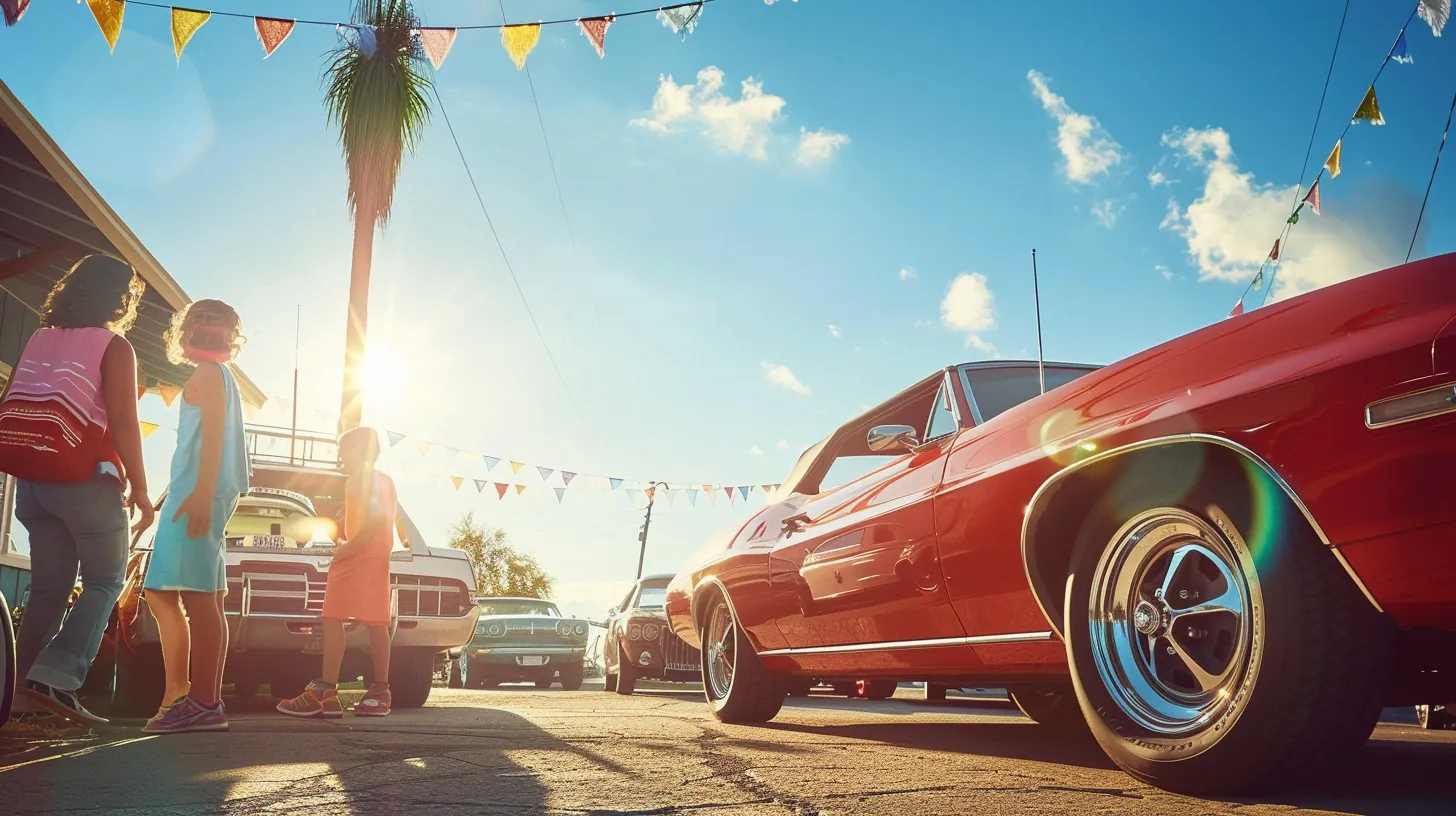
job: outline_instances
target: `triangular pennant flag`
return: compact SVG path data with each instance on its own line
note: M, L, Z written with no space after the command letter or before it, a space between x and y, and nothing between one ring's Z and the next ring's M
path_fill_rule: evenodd
M196 33L210 18L212 12L173 7L171 11L171 30L176 58L180 64L180 57L187 44Z
M732 500L734 496L734 487L724 487L723 489L728 497Z
M172 385L158 385L158 391L166 406L170 408L182 391L180 387Z
M389 440L390 447L392 448L405 438L405 435L397 432L387 431L387 436Z
M295 26L295 21L282 19L262 17L255 17L255 29L258 37L265 51L265 59L269 56L289 37Z
M1277 262L1279 260L1280 248L1280 239L1276 239L1272 249L1268 257L1269 261Z
M708 484L703 484L702 488L705 492L712 493L716 487Z
M477 488L478 493L483 493L484 490L488 482L483 480L474 480L474 483Z
M514 485L517 495L522 495L525 491L527 486L522 484Z
M446 447L445 449L450 459L457 459L462 452L459 448L451 447Z
M558 487L553 489L557 496L559 505L562 501L566 490L567 489Z
M542 467L538 466L537 469L543 482L549 479L554 470L550 468Z
M125 9L125 3L120 0L87 0L87 4L109 45L109 49L113 52L122 27Z
M418 30L422 49L436 70L440 69L456 39L457 33L456 28L422 28Z
M431 442L424 440L416 440L416 446L421 456L427 456L431 448L432 444Z
M428 473L428 479L431 486L438 486L439 482L440 474L436 472L432 471Z
M501 30L502 43L509 56L519 70L524 68L527 57L540 40L541 24L503 26Z
M1371 85L1359 106L1352 119L1352 124L1362 121L1367 121L1376 126L1384 125L1385 121L1380 110L1374 86Z
M463 478L458 476L451 476L450 478L454 486L457 491L460 489L463 483Z
M716 506L716 493L710 485L704 485L704 489L703 492L709 500L711 505Z
M572 472L562 471L561 475L564 485L569 486L577 474Z
M586 18L577 20L578 26L597 52L600 58L604 58L604 41L607 30L616 19L614 14L602 17Z
M4 18L6 26L14 26L24 15L28 7L30 0L0 0L0 9L3 9Z
M1342 138L1336 144L1329 155L1324 165L1331 179L1338 177L1341 171L1341 162Z
M494 483L494 486L498 494L498 498L504 498L510 486L509 484L501 483Z
M693 32L700 19L703 9L703 2L684 4L659 9L656 16L663 26L667 27L675 34L680 34L684 37Z
M1228 316L1231 317L1239 316L1244 314L1244 300L1242 296L1230 312Z
M771 494L773 486L765 484L760 486L760 488L766 496Z
M1451 14L1451 0L1421 0L1418 9L1420 17L1430 25L1434 36L1439 37Z
M509 463L512 470L513 474L519 474L520 470L525 466L521 463L512 461Z
M747 500L749 495L749 486L740 486L739 489L741 495L744 500Z
M610 485L610 489L615 490L619 489L624 479L616 478L609 478Z
M655 486L650 486L644 491L648 501L652 502L655 498L656 489Z
M1254 280L1252 286L1253 291L1258 292L1262 290L1264 279L1264 271L1262 265Z
M641 494L641 491L634 490L629 488L626 492L629 499L629 502L635 506L637 500L637 496Z
M1409 55L1404 30L1399 35L1390 55L1391 59L1398 63L1405 64L1409 64L1413 63L1413 58Z
M146 438L153 434L160 427L158 424L142 421L140 423L141 433L142 437Z
M486 468L489 471L493 470L500 462L499 458L488 456L483 456Z
M699 494L698 489L688 489L688 493L690 500L690 504L695 507L696 501Z
M1308 205L1314 214L1320 215L1320 190L1319 179L1316 180L1302 201Z

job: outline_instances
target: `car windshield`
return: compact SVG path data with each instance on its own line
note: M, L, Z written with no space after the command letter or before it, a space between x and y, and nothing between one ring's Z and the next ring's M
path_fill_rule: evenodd
M637 605L640 608L661 608L665 606L666 591L666 587L658 586L644 586L641 591Z
M281 536L301 544L316 542L331 543L334 523L308 513L290 502L279 500L244 498L225 526L225 538L234 539L250 536L270 537Z
M553 603L536 600L518 600L486 599L481 602L482 610L482 615L541 615L553 617L560 617L559 611Z
M980 414L979 421L984 423L1020 404L1039 396L1041 392L1038 368L1033 366L999 366L982 368L966 366L961 369L965 384ZM1048 366L1045 368L1046 390L1050 391L1089 373L1095 369Z

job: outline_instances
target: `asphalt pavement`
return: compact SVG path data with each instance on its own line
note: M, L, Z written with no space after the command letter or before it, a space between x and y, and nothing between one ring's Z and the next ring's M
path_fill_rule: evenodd
M1424 732L1400 721L1381 724L1354 772L1310 790L1250 799L1189 799L1138 784L1111 764L1088 736L1049 732L993 699L931 702L906 697L878 703L822 696L792 701L769 726L725 726L709 717L697 692L648 691L629 698L596 690L539 691L523 686L484 691L436 689L428 706L380 720L300 721L273 715L263 699L235 713L231 733L148 737L137 732L138 723L119 723L71 740L0 743L0 812L7 814L337 814L686 814L739 815L1110 813L1171 814L1282 813L1417 814L1456 812L1456 732Z

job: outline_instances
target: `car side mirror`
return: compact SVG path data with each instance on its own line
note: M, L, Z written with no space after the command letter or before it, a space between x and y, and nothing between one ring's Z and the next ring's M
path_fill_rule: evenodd
M914 427L902 425L875 426L867 435L867 446L870 451L876 453L893 453L909 451L919 444Z
M617 607L611 607L608 612L608 617L612 617L617 615L618 611Z

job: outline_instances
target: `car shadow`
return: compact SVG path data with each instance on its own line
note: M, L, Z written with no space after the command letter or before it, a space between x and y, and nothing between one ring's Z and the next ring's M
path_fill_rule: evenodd
M1059 732L1040 727L1022 718L995 722L886 722L837 725L809 724L775 721L762 726L767 729L880 743L913 749L961 754L973 754L1061 764L1092 769L1112 770L1116 767L1086 731L1078 730Z

